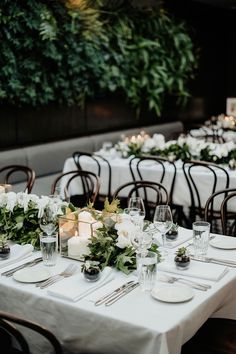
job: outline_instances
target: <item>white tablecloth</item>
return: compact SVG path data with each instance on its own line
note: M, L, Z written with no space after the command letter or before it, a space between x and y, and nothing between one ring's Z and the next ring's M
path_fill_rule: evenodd
M112 194L120 186L133 180L129 169L129 159L124 159L117 157L109 160L112 169L111 188ZM177 171L174 191L173 194L173 203L187 207L191 206L190 193L182 168L182 164L181 160L176 162ZM212 188L212 175L203 168L200 167L193 170L196 176L198 190L199 190L202 206L204 206L210 195L210 191ZM158 181L157 174L158 176L158 168L153 166L148 160L145 165L142 165L142 172L143 178L152 181ZM108 193L108 167L106 163L101 160L100 162L101 168L101 184L100 193L104 195ZM173 168L167 164L163 184L170 192L171 180L173 172ZM85 157L81 158L81 165L84 170L92 171L96 173L96 165ZM73 158L68 158L65 162L63 172L69 172L67 171L78 170L74 162ZM217 176L218 180L217 185L217 190L225 189L225 174L217 171ZM230 178L230 187L236 187L236 171L232 171L228 171ZM71 185L71 193L78 193L80 186L78 181L74 180ZM62 191L68 179L65 178L61 185Z
M11 278L0 276L0 292L1 298L0 309L15 313L44 325L54 332L63 344L66 353L77 354L84 351L108 354L180 354L182 344L191 338L203 323L210 317L216 317L236 319L236 299L235 295L236 281L236 268L230 268L228 273L218 282L204 281L212 285L211 289L205 292L194 289L194 297L190 302L176 303L168 303L160 302L152 298L149 293L143 293L139 287L108 308L103 305L97 307L89 300L89 296L75 303L53 297L47 294L47 289L40 290L33 284L18 283ZM210 256L232 259L236 259L236 250L229 250L225 251L210 247L208 252ZM61 257L53 272L59 272L70 262L76 262ZM44 345L35 338L33 354L45 353ZM127 277L117 271L116 276L117 280L127 281ZM104 292L108 290L112 283L104 286ZM164 286L161 282L157 281L156 286ZM74 275L75 284L78 275ZM37 267L44 267L40 263Z

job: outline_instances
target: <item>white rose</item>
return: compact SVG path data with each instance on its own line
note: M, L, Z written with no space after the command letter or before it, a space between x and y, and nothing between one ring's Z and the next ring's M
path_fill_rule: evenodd
M122 249L132 245L132 240L136 231L136 227L132 222L126 221L115 225L115 228L117 231L118 236L116 245L118 246L116 247L122 248Z

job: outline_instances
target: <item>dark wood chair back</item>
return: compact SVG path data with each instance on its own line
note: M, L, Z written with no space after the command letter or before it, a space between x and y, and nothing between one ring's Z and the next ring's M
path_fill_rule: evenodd
M28 166L18 165L8 165L1 168L0 169L0 180L5 184L14 184L14 176L17 176L18 181L24 181L25 183L25 187L23 191L27 193L31 193L35 180L35 171L29 167Z
M30 350L30 340L26 336L24 332L24 336L20 331L19 327L27 328L38 334L46 339L51 345L49 346L53 347L55 354L63 354L62 346L54 334L48 329L42 326L37 323L30 321L6 312L0 311L0 322L1 344L1 353L10 353L29 354L33 353ZM19 325L16 328L15 324ZM17 349L15 346L17 343Z
M206 202L208 198L218 190L225 189L229 187L229 175L226 169L216 164L208 162L191 160L183 163L183 172L185 176L189 191L190 195L190 201L189 218L190 226L197 218L204 219L204 207ZM199 179L199 168L201 168L201 172L206 173L207 182L210 187L207 191L207 193L200 193L205 181Z
M86 163L86 168L83 168L83 158L87 157L86 158L88 163L91 164L91 168L94 173L95 173L100 177L101 177L102 169L103 168L107 169L108 173L107 174L108 178L107 189L106 193L102 194L99 192L97 199L97 202L103 203L106 197L110 198L112 194L111 192L112 172L111 166L108 160L102 156L98 154L86 153L88 152L86 152L77 151L73 153L73 158L78 170L82 171L85 170L90 170L87 164Z
M100 179L95 173L88 171L82 171L76 170L74 171L70 171L65 173L61 173L55 180L52 185L51 190L51 194L54 194L57 189L58 184L61 182L64 177L66 181L64 184L64 191L65 200L72 203L76 206L80 207L84 207L89 202L95 203L100 187ZM70 185L76 178L76 184L78 187L78 192L72 194L70 190Z
M121 207L126 208L128 205L129 199L133 196L141 197L143 199L146 211L146 220L152 220L154 212L156 205L163 204L168 204L169 200L169 196L167 191L165 187L161 183L149 181L133 181L122 185L113 193L113 198L119 198L121 202Z
M236 236L236 188L227 188L229 189L224 189L216 192L211 195L208 199L205 206L204 213L204 217L206 221L210 222L213 226L218 220L217 230L212 230L224 235ZM220 225L218 224L220 220Z

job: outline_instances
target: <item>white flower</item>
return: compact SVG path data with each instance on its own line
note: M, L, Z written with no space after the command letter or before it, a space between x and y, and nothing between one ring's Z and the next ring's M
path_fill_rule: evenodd
M16 206L17 198L16 193L12 192L8 192L10 193L7 193L7 203L6 207L9 211L13 212L14 207Z
M135 232L136 234L137 229L135 225L131 222L127 220L121 223L117 223L115 226L115 228L117 231L118 236L116 244L119 248L123 249L127 247L132 246L132 240L134 237Z

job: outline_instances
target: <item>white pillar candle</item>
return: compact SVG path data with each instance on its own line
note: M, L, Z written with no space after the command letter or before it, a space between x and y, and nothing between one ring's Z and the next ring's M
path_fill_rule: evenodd
M79 236L85 237L89 238L91 235L91 224L95 221L91 214L88 212L84 211L80 213L79 212L78 219L78 228Z
M81 259L84 257L82 256L89 254L90 251L88 247L89 241L87 237L79 236L74 236L68 240L68 256L71 257L75 257Z

